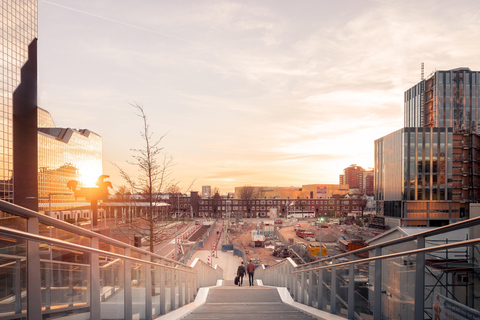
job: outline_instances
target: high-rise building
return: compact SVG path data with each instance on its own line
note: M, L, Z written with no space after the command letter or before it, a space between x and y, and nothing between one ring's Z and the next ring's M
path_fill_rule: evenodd
M0 104L2 112L0 118L0 198L37 211L45 211L50 197L55 193L54 209L59 202L62 209L88 205L83 199L76 200L74 196L65 196L69 191L66 184L69 180L77 180L82 184L88 184L102 174L102 138L88 130L76 130L68 128L56 128L49 113L37 107L37 0L2 0L0 10L1 34L0 43L2 47L1 53Z
M468 68L458 68L445 71L436 71L426 79L420 82L405 92L404 97L404 127L452 127L454 133L461 132L480 133L480 71L472 71Z
M341 185L345 184L349 185L350 193L373 195L373 170L367 170L355 164L353 164L348 167L344 169L344 174L339 176L339 182Z
M392 133L375 141L375 199L378 213L385 215L387 224L406 226L438 226L445 225L460 219L469 218L469 204L480 201L480 166L479 162L480 138L478 132L480 99L479 92L480 72L471 71L467 67L445 71L438 71L405 92L405 128Z
M1 53L0 100L0 106L2 111L0 115L0 199L12 202L14 201L14 181L15 169L24 165L23 161L30 155L36 155L36 150L34 146L27 148L24 139L30 136L36 136L36 116L25 111L36 109L37 103L37 0L2 0L0 11L1 34L0 39ZM22 167L22 170L36 173L36 165ZM17 131L23 131L23 136L14 139L13 137ZM14 154L15 147L22 154L18 155Z
M202 197L207 198L211 197L211 186L202 186Z

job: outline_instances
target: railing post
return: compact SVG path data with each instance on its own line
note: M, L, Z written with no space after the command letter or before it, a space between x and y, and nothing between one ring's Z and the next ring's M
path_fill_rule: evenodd
M310 306L311 307L313 303L313 289L314 285L313 276L313 270L310 270L308 274L308 306Z
M129 259L125 259L124 262L124 320L132 320L132 281L131 266L131 262ZM130 250L129 248L125 248L125 254L126 256L130 256Z
M186 283L189 285L186 285L187 297L187 303L189 303L193 302L193 294L194 288L193 275L190 273L189 273L186 275L187 279Z
M318 272L318 284L317 291L318 289L317 300L317 307L319 310L323 310L323 287L323 269L319 269Z
M415 287L415 295L414 318L416 320L424 320L424 305L425 283L425 253L418 253L416 259L416 264ZM425 248L425 237L417 237L417 248L420 249Z
M145 318L148 319L152 319L152 266L146 262L145 267ZM146 254L145 259L147 261L151 261L151 256Z
M330 313L332 314L336 314L336 301L337 299L336 295L337 284L336 273L336 269L334 266L331 271L331 288L330 307Z
M22 312L21 295L21 262L20 258L15 260L14 275L14 283L15 305L15 314L19 314ZM46 270L47 274L49 274L49 270ZM49 294L48 290L47 293ZM50 305L49 303L48 306Z
M52 271L53 267L53 265L51 257L51 251L52 249L50 245L49 248L50 253L49 258L50 256L49 262L45 267L45 308L46 310L50 310L51 306L51 289L53 277Z
M183 270L179 270L177 274L178 274L178 285L179 299L178 306L179 308L183 307L185 299L184 280L184 274Z
M39 251L39 246L38 242L28 240L27 245L27 316L29 320L42 320L41 305L41 276L40 271L41 269ZM39 220L36 218L28 218L27 223L27 231L32 234L39 235Z
M305 272L303 272L301 273L301 277L300 292L300 302L303 304L305 304L305 293L306 281Z
M375 265L374 270L375 274L374 283L374 308L373 312L374 320L382 320L382 306L381 302L382 298L382 265L383 261L380 259L377 260L375 260ZM375 250L375 256L377 257L382 255L382 248L378 246Z
M296 276L291 273L293 268L291 265L288 265L287 271L286 269L289 285L289 290L291 294L295 294L294 281L294 277Z
M99 264L99 257L98 253L90 253L90 319L94 320L98 320L101 318L100 299L100 279L99 275L100 271ZM91 247L97 249L99 248L99 240L96 236L91 239Z
M298 281L298 274L292 274L293 282L293 286L294 300L298 302L300 301L299 298Z
M165 283L165 279L166 269L163 267L161 267L159 272L160 272L160 297L160 314L162 315L166 314L166 299L165 294L166 296Z
M68 283L69 285L68 292L70 296L70 300L68 304L70 306L68 307L73 307L74 294L73 285L73 272L72 265L68 265Z
M348 296L348 316L347 314L348 319L354 319L355 301L355 279L354 268L354 264L350 264L349 267L349 275ZM352 253L349 258L350 258L350 262L354 260L354 256Z
M176 294L175 281L176 270L173 269L169 271L171 277L170 282L170 311L176 310L175 309L175 298Z

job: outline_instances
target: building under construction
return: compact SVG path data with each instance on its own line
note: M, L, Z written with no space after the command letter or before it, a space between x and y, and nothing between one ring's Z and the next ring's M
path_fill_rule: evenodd
M446 71L436 71L426 78L405 92L404 111L404 119L405 127L375 141L375 199L378 213L385 216L387 224L391 226L441 226L469 217L469 205L480 201L480 166L479 162L480 138L480 73L465 67Z

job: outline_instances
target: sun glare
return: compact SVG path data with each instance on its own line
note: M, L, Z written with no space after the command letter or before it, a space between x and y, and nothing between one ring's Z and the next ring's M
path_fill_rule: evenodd
M95 183L96 183L98 178L102 173L101 168L98 168L90 166L86 166L84 167L79 169L80 176L80 182L86 187L95 187Z

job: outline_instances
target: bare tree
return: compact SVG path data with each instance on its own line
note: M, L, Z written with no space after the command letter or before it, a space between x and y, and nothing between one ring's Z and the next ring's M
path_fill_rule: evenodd
M180 199L184 196L184 193L178 183L173 183L167 188L166 192L168 195L168 202L170 205L170 209L169 211L171 215L175 215L178 219L178 215L187 216L187 212L188 210L184 203L180 203ZM195 179L189 186L186 190L190 190L193 185L195 181Z
M221 216L219 216L220 209L222 205L222 199L218 192L215 192L213 197L212 198L212 206L213 208L212 217L219 218L221 218Z
M359 201L359 205L361 210L361 216L363 219L364 215L364 212L367 207L368 203L368 196L365 194L364 194L360 197Z
M124 194L130 193L129 200L129 204L135 215L127 224L121 225L119 229L125 228L139 235L148 242L150 251L154 252L155 244L165 239L166 230L172 228L172 221L168 220L165 214L165 210L160 209L166 205L161 197L164 192L175 183L170 179L173 163L173 157L165 153L163 148L160 144L166 135L164 135L157 139L153 137L145 111L142 105L136 104L131 104L136 110L139 117L142 121L142 127L140 134L143 141L142 147L138 149L131 149L133 160L127 162L137 168L137 176L132 176L125 170L116 165L127 186L121 189Z
M254 199L260 198L262 197L262 193L256 190L256 188L252 186L245 186L241 188L240 187L238 197L243 200L246 204L247 208L247 216L250 217L252 216L251 209L252 204Z

